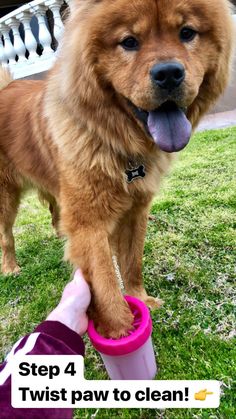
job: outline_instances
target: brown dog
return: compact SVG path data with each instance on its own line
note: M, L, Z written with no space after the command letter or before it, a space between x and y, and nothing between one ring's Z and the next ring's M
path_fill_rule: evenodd
M173 152L181 150L189 141L191 130L223 91L228 79L233 38L230 6L227 0L76 0L66 27L64 41L56 64L45 81L12 81L2 71L0 101L0 236L2 251L2 273L18 272L12 230L22 190L32 186L38 188L42 196L49 201L55 226L59 218L58 207L60 208L61 230L68 238L66 256L75 267L80 266L93 291L93 302L97 323L104 334L116 337L126 333L131 326L132 316L119 290L111 256L117 256L127 293L137 296L151 306L159 305L157 299L147 296L142 283L142 254L148 213L152 199L158 188L161 178L171 163Z

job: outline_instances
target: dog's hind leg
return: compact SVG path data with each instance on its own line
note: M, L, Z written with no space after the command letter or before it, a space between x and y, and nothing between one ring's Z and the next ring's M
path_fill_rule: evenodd
M58 237L62 236L61 235L59 228L60 215L59 208L56 202L56 201L49 203L49 209L51 213L52 221L52 225L55 230Z
M15 274L19 273L20 269L16 261L15 250L15 246L13 234L12 230L14 222L16 217L20 199L20 188L13 183L8 181L6 178L2 178L0 173L0 246L2 250L2 257L1 270L3 274Z
M56 200L52 195L45 191L39 190L38 192L38 196L41 203L44 205L48 204L49 205L48 207L51 214L52 224L52 225L55 230L58 237L61 237L61 234L59 228L60 214L60 210Z

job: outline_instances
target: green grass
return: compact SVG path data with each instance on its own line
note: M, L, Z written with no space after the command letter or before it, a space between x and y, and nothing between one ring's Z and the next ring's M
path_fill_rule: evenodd
M164 308L153 314L154 333L153 339L159 367L158 379L216 379L223 382L223 393L220 408L216 410L178 410L170 409L163 411L139 409L99 410L95 419L108 418L146 419L153 418L212 418L232 419L236 417L236 403L233 399L235 392L233 379L236 374L236 349L234 333L235 327L235 246L236 242L235 227L235 183L236 127L227 130L207 132L196 134L187 148L180 156L171 173L165 180L160 194L153 203L152 212L155 219L149 222L145 246L144 263L143 270L147 291L165 300ZM70 275L70 267L62 261L63 251L63 243L55 238L48 211L40 205L33 193L23 200L15 228L17 257L22 269L22 274L18 277L4 277L0 275L0 341L2 358L7 353L11 346L21 335L31 331L38 322L42 321L59 300L61 292ZM98 355L87 342L86 377L90 379L103 379L107 377ZM89 418L96 409L75 411L74 418Z

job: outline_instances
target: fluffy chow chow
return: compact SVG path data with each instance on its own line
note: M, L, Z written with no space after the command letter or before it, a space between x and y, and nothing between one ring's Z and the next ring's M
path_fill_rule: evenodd
M226 0L115 0L75 0L66 26L64 38L56 63L45 81L11 81L7 73L1 72L0 113L0 240L2 251L2 273L12 273L20 271L16 261L12 229L22 191L32 186L37 188L42 198L48 201L54 226L67 237L66 258L76 267L80 267L92 290L91 313L100 332L107 336L117 337L126 334L132 323L132 316L120 292L112 260L114 254L117 258L127 293L138 297L152 307L159 306L159 300L146 294L142 281L142 256L148 213L154 195L173 158L173 152L178 152L186 146L198 121L225 89L229 74L233 35L230 3Z

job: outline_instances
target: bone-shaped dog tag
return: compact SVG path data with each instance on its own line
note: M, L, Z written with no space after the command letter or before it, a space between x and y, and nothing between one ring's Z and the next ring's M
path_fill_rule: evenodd
M125 173L127 177L127 182L130 183L139 178L144 178L146 174L144 165L140 165L139 167L131 169L132 170L126 170Z

